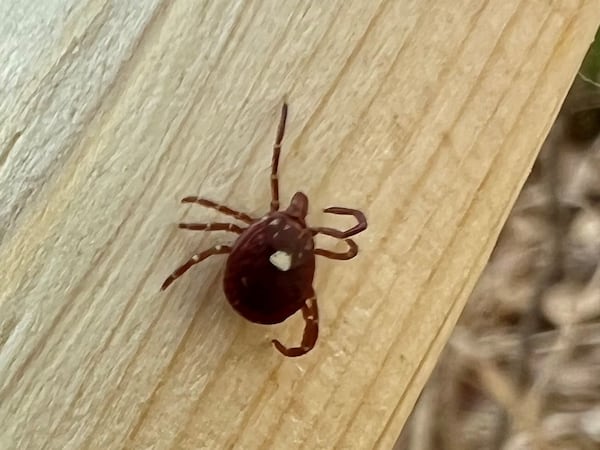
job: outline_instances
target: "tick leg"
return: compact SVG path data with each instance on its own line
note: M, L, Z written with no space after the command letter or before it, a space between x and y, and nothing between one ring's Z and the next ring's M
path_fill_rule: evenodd
M194 230L217 231L230 231L235 233L240 234L244 231L244 228L232 223L181 223L177 226L182 229Z
M271 212L278 211L279 209L279 197L278 174L278 167L281 148L281 143L284 135L287 115L287 104L284 102L282 106L281 115L277 133L275 142L273 147L271 179L271 192L272 196L271 205Z
M192 196L182 198L181 203L193 203L201 205L218 211L229 216L231 216L248 224L255 222L257 220L244 213L232 209L228 207L203 198Z
M311 227L310 229L314 235L317 234L324 234L341 239L345 239L355 235L363 231L367 228L367 219L361 211L342 207L331 207L325 209L324 212L327 213L343 215L350 215L354 216L358 223L353 227L345 231L324 227Z
M303 355L311 350L314 346L318 337L318 311L317 300L315 296L313 296L305 301L305 303L302 308L302 312L305 322L305 326L301 346L290 348L286 347L277 340L271 340L276 349L285 356L290 357L295 357Z
M348 244L349 248L346 252L335 252L323 249L318 248L314 250L314 254L323 256L331 259L340 260L346 260L354 258L358 253L358 247L354 241L350 239L346 239L345 242Z
M225 245L217 245L209 249L194 255L185 263L176 269L164 282L161 287L161 290L165 290L170 284L186 272L190 268L194 265L213 255L230 253L232 247Z

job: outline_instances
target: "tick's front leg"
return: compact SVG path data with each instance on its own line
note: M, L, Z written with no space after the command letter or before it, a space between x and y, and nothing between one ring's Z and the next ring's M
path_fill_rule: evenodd
M214 202L210 200L194 196L187 196L180 201L183 203L194 203L212 209L214 209L226 215L231 216L248 224L251 224L257 220L244 213L230 208L224 205Z
M312 297L306 300L302 308L302 312L305 322L305 326L301 346L290 348L286 347L277 340L271 340L276 349L285 356L290 357L295 357L303 355L310 351L315 346L318 336L318 311L317 300L313 293Z
M271 212L278 211L280 206L279 199L278 169L280 153L281 151L281 145L285 131L285 127L287 115L287 105L285 102L282 106L281 115L275 142L273 147L273 151L271 169L271 175L270 179L271 183Z
M334 237L340 239L346 239L367 229L367 221L365 215L361 211L343 207L330 207L323 210L323 212L332 214L343 215L351 215L357 220L357 224L353 227L347 230L339 230L326 227L311 227L310 229L314 235L317 234L322 234Z

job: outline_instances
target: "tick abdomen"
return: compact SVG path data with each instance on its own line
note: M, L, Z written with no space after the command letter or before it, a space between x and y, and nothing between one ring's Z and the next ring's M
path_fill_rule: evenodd
M224 291L229 302L243 317L255 323L272 324L281 322L302 308L305 300L313 295L312 283L315 269L315 258L312 252L306 254L301 261L288 268L282 268L273 263L271 257L282 249L275 246L272 241L273 230L269 227L270 219L254 223L240 236L230 254L226 265L224 279Z

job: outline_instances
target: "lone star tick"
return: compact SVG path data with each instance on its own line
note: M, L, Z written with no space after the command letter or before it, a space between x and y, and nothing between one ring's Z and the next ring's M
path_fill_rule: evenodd
M194 203L217 210L246 224L246 228L232 223L180 223L179 229L213 231L220 230L229 231L240 235L232 245L217 245L207 250L195 254L168 277L161 286L162 291L194 265L213 255L228 254L224 277L224 292L231 306L247 320L261 324L273 324L282 322L297 311L301 309L305 325L301 346L288 348L276 340L272 340L275 348L285 356L294 357L303 355L313 349L318 337L318 311L316 295L312 286L315 268L315 254L337 260L347 260L357 256L358 248L354 241L348 238L367 229L367 220L361 211L340 207L329 207L323 211L327 213L353 216L358 221L355 226L345 231L322 227L308 227L305 220L308 212L308 198L304 193L296 191L287 210L279 211L278 165L287 116L287 105L284 102L272 156L270 211L259 219L203 198L189 197L182 199L182 203ZM349 247L346 252L335 252L315 247L314 238L317 233L344 240Z

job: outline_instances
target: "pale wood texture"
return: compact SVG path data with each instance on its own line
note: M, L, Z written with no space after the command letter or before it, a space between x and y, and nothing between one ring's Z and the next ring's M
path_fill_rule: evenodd
M564 0L240 1L147 0L143 2L102 0L30 2L0 1L0 120L0 258L2 262L0 311L0 447L4 449L340 448L345 449L391 448L469 294L600 20L600 0ZM315 350L301 359L285 359L269 345L273 336L288 344L299 343L303 323L299 316L271 328L247 323L230 309L220 288L224 257L215 257L196 267L163 294L157 290L165 277L196 250L230 238L224 233L203 234L176 229L177 221L214 219L218 214L178 202L182 196L200 194L259 215L267 210L269 201L269 162L279 109L285 95L291 108L282 157L282 197L285 202L297 188L311 196L311 224L345 225L348 221L319 213L324 206L340 205L364 209L371 225L359 238L360 256L349 262L319 260L316 284L321 310L321 337Z

